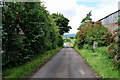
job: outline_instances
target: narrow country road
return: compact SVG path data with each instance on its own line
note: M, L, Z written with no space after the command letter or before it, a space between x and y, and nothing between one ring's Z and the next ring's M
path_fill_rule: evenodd
M47 61L49 62L45 64L39 71L34 74L31 78L95 78L96 76L95 77L95 73L91 68L91 67L87 65L80 55L72 48L67 44L66 44L64 48L59 51L50 61Z

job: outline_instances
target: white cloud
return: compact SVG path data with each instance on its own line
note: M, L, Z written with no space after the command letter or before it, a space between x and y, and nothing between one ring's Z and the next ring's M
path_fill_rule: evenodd
M71 29L69 33L77 33L77 28L79 27L81 20L85 17L87 13L92 10L92 18L95 22L96 21L114 12L118 10L118 1L120 0L102 0L104 1L100 0L102 1L98 0L79 0L79 2L81 1L82 2L100 2L99 5L94 6L80 5L79 5L76 3L78 0L43 0L45 3L45 7L46 5L48 12L49 10L51 14L54 13L61 13L70 20L69 25L72 26L72 31Z
M71 7L71 4L72 6L75 0L70 0L72 1L68 0L42 0L45 2L45 6L48 8L46 9L50 11L50 13L56 12L60 12L67 9Z
M110 4L102 4L97 8L99 9L95 9L92 13L92 17L94 21L96 21L114 12L118 10L118 8L117 3L112 3L114 4L108 3Z

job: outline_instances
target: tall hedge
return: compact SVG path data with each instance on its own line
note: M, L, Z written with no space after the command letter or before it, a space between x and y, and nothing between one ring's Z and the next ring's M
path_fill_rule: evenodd
M64 44L62 43L59 44L57 43L63 40L60 37L58 26L56 26L56 24L51 17L49 13L41 3L42 2L15 2L17 3L10 2L6 2L3 7L2 10L2 20L3 26L2 24L3 30L3 51L4 51L2 54L2 63L3 67L10 67L22 64L29 60L34 56L37 54L43 54L45 50L46 51L49 50L54 49L59 46L61 46ZM23 31L24 31L25 35L21 36L17 35L19 34L19 28L17 27L18 23Z

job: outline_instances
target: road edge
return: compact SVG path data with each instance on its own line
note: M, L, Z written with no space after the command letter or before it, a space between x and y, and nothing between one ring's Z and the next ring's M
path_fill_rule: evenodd
M61 49L63 49L64 46L62 46L59 50L55 51L55 53L46 61L40 66L33 71L32 72L32 73L25 77L27 78L31 78L31 76L32 76L45 65L58 53Z
M101 79L101 78L98 74L93 68L94 67L90 66L83 56L73 47L70 48L72 48L79 54L85 63L86 64L90 67L91 67L92 71L96 72L95 73L96 78Z

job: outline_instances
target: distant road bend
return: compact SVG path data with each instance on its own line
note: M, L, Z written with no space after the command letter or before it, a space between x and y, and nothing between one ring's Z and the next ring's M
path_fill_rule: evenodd
M92 67L88 66L79 54L80 53L78 53L72 48L71 48L69 44L66 44L64 48L60 50L57 54L53 56L53 58L49 61L39 70L30 78L96 78L95 73L91 68Z

